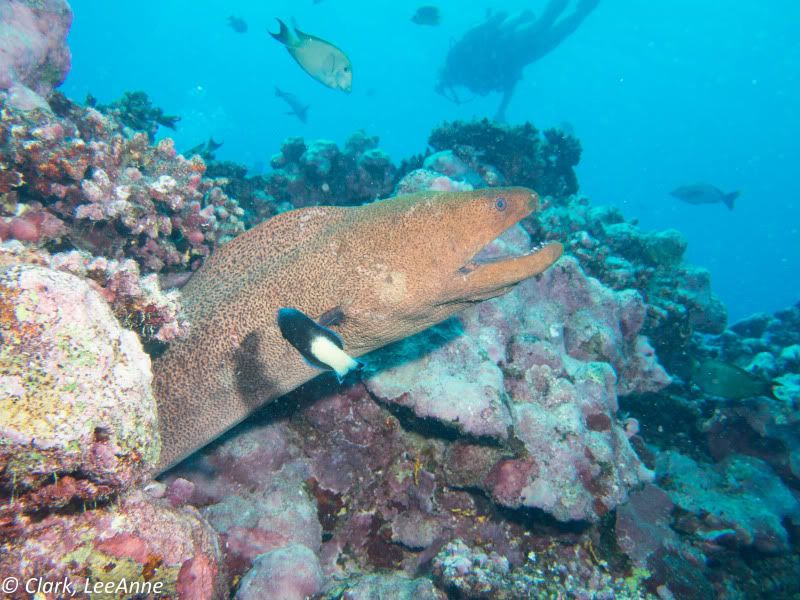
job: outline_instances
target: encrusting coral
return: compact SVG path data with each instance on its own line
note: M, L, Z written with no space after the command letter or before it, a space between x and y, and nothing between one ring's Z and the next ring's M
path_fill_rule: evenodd
M15 0L0 3L0 90L6 90L11 104L17 109L26 110L47 107L45 99L52 90L63 82L71 68L71 54L66 42L73 16L69 4L64 0Z
M359 131L352 135L341 150L334 142L327 140L316 140L306 143L303 138L293 137L284 141L280 152L270 160L274 171L266 177L265 190L270 197L267 201L287 203L296 208L320 204L358 204L387 196L392 189L395 179L395 168L387 154L378 148L378 138Z
M151 390L150 362L135 334L122 328L103 298L84 278L32 264L10 264L0 269L0 486L11 498L0 505L0 534L5 530L17 531L29 524L28 517L37 511L68 506L74 502L101 502L145 480L158 460L160 446L156 418L156 403Z
M486 185L522 185L536 190L540 195L563 199L578 192L578 184L574 169L580 160L581 146L577 138L557 129L549 129L541 133L530 122L516 126L509 126L484 119L479 121L457 121L443 124L435 129L429 137L429 145L436 151L450 151L482 177Z
M68 582L70 586L61 598L79 594L109 600L120 598L156 598L169 597L190 600L222 600L228 597L228 579L222 560L223 551L214 532L192 507L173 508L167 501L154 499L139 491L127 495L114 504L100 509L83 511L76 514L51 514L27 526L25 535L9 543L0 554L0 575L13 575L22 581Z
M142 91L123 92L123 96L107 105L88 102L89 105L104 113L112 116L124 126L133 130L146 133L150 142L154 141L159 126L175 129L177 123L181 117L165 115L162 109L153 105L146 93Z
M0 152L0 192L3 202L0 224L0 240L8 238L43 244L53 241L67 242L74 247L113 259L134 258L145 272L196 268L215 246L243 231L242 209L220 189L215 181L203 177L206 165L196 156L188 160L176 152L171 140L165 139L152 146L143 132L126 137L114 119L91 108L83 108L63 100L59 102L60 117L46 110L21 111L8 104L6 95L0 93L0 139L3 143Z

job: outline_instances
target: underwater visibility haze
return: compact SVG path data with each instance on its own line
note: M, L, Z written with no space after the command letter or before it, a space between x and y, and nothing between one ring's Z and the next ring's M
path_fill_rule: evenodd
M727 1L516 0L369 3L344 0L101 3L76 0L0 0L0 598L297 599L800 598L800 216L799 191L800 4Z

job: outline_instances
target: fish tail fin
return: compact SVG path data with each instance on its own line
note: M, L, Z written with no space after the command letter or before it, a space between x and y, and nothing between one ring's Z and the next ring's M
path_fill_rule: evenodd
M341 365L334 369L337 379L339 383L343 382L348 373L352 371L357 371L362 369L365 363L348 356L346 363Z
M723 199L723 203L726 205L729 210L734 210L734 204L735 200L739 197L740 193L739 191L735 191L724 195Z
M275 39L282 44L286 46L292 45L293 36L291 31L287 25L280 19L276 18L279 24L280 29L278 33L272 33L270 30L269 34Z

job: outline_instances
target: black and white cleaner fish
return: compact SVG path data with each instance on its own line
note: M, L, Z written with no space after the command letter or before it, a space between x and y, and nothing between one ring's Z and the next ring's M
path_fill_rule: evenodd
M349 372L363 367L363 363L349 356L343 349L343 342L337 334L326 327L317 323L301 311L293 308L282 308L278 310L277 321L281 334L300 354L306 362L317 368L325 370L334 370L340 383Z

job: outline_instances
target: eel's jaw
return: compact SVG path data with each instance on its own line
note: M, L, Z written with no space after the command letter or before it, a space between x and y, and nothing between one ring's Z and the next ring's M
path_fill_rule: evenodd
M469 263L459 271L463 279L459 282L460 288L459 293L465 301L479 301L499 296L509 291L517 284L524 280L543 272L560 258L563 252L562 243L552 242L535 248L524 255L511 258L496 260L480 264L473 262Z

